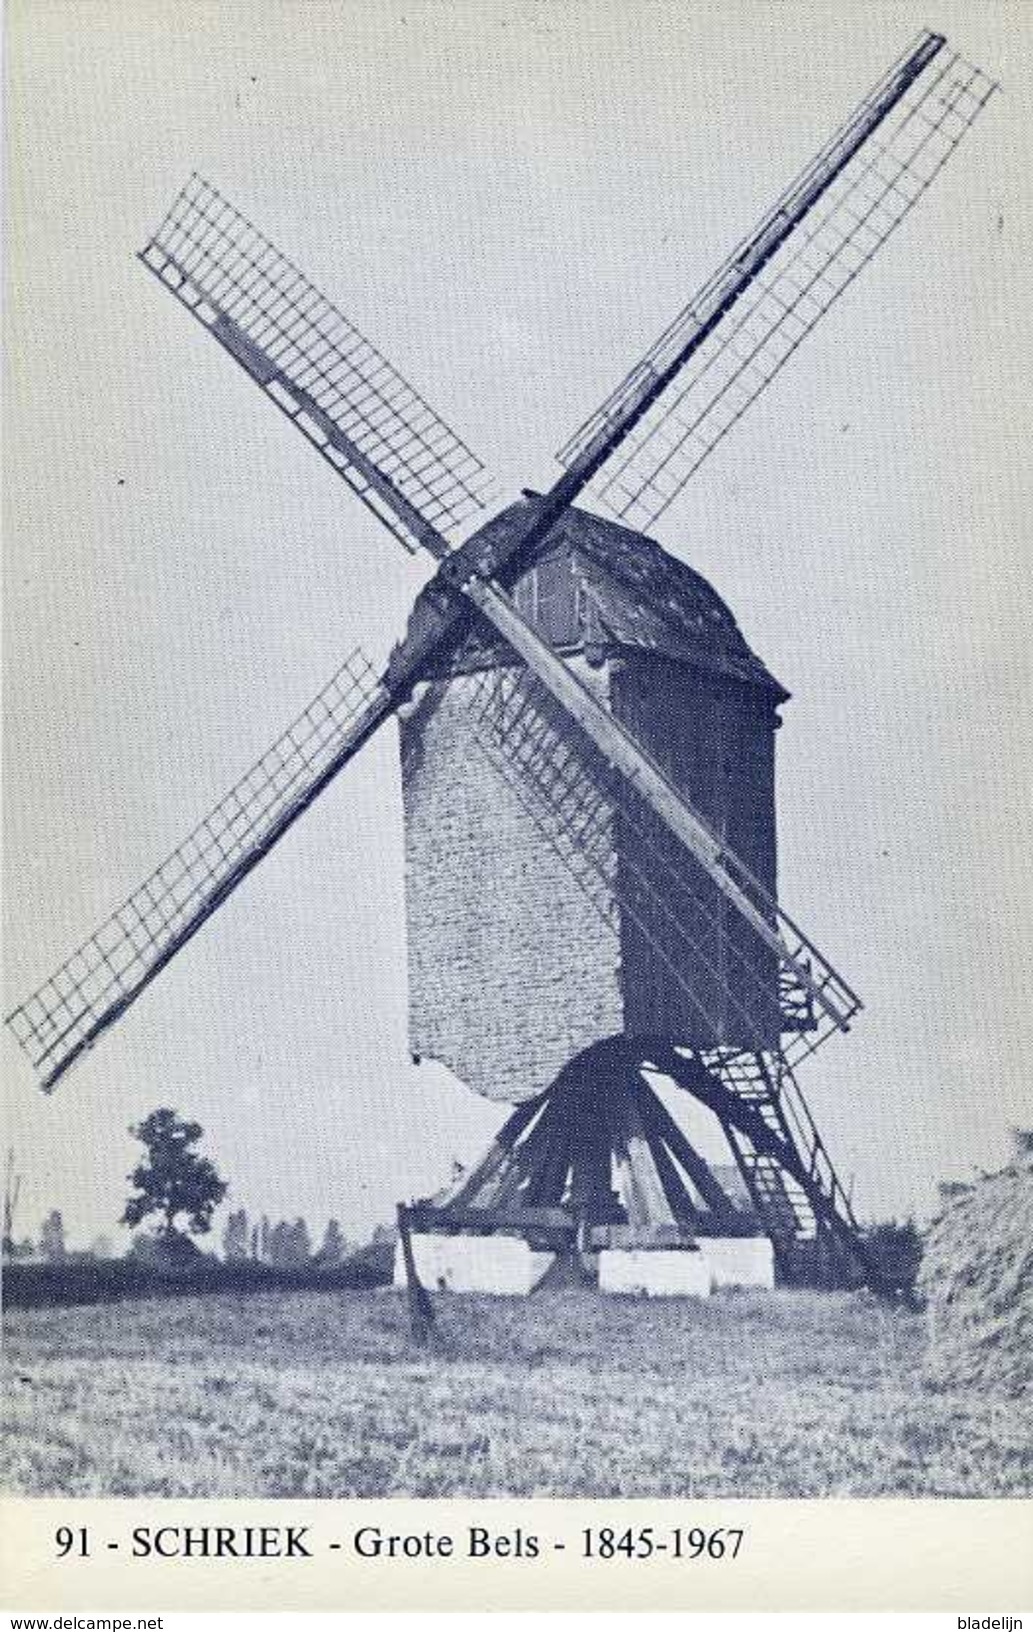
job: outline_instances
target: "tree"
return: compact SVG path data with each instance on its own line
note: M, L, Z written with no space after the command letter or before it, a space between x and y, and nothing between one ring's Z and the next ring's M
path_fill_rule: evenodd
M241 1209L230 1214L223 1231L223 1255L226 1262L239 1262L247 1259L248 1255L249 1235L247 1210Z
M308 1264L312 1256L312 1246L309 1232L306 1222L299 1216L291 1227L291 1245L294 1262L300 1267Z
M204 1134L199 1123L183 1121L174 1110L165 1107L154 1110L143 1122L128 1130L145 1145L146 1155L129 1176L129 1182L136 1187L136 1193L129 1197L121 1221L133 1228L154 1212L164 1217L163 1234L167 1240L177 1236L176 1221L180 1215L187 1215L187 1227L192 1234L203 1234L211 1230L212 1213L226 1195L228 1188L209 1159L198 1154L193 1148Z
M335 1268L341 1265L346 1255L346 1243L339 1222L332 1218L328 1223L322 1243L316 1257L318 1264L324 1268Z
M272 1229L269 1238L268 1261L277 1268L300 1268L307 1265L311 1258L311 1244L307 1227L303 1219L298 1218L293 1224L287 1221L280 1221Z
M264 1254L266 1261L276 1268L290 1267L291 1261L290 1225L281 1220L269 1230Z
M41 1225L40 1240L40 1253L47 1260L54 1263L63 1262L66 1257L66 1249L65 1234L62 1215L58 1209L53 1209Z

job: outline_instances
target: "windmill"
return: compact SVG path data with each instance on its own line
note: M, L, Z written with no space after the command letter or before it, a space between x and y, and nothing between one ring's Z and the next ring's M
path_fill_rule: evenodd
M461 697L475 741L599 918L662 973L665 1001L572 1058L546 1087L517 1105L484 1159L432 1205L424 1222L447 1230L516 1228L545 1239L636 1225L687 1246L697 1233L741 1234L745 1214L699 1156L648 1080L662 1073L718 1117L750 1203L788 1278L878 1276L866 1259L854 1213L796 1080L796 1066L834 1033L848 1031L861 1000L776 899L773 865L756 867L710 819L599 678L609 633L591 572L581 578L581 655L570 654L527 600L526 584L569 548L602 571L625 535L641 538L921 197L994 91L991 80L924 31L558 456L563 472L546 494L531 494L470 532L490 498L486 468L374 347L245 216L195 173L139 256L144 265L293 423L408 552L426 551L437 565L382 673L355 650L288 729L178 848L8 1020L48 1090L111 1027L383 724L397 716L411 748L427 698ZM585 495L614 515L613 525L574 504Z

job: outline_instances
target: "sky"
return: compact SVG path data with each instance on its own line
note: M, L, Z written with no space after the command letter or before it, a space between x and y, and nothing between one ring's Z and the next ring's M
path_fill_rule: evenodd
M7 12L7 437L4 547L4 1012L38 985L207 811L319 688L356 642L382 660L426 576L133 257L191 170L199 170L265 230L375 342L497 474L502 501L556 477L555 453L922 26L934 26L1003 85L930 192L653 530L662 544L710 578L765 661L793 693L778 740L781 899L867 1002L855 1029L802 1067L801 1083L863 1219L932 1211L937 1181L1006 1160L1010 1125L1031 1123L1029 715L1030 12L1021 4L839 4L469 3L12 0ZM408 1061L400 802L394 729L380 736L78 1069L44 1098L10 1035L2 1038L5 1134L23 1178L17 1234L59 1205L74 1243L114 1236L135 1155L129 1126L163 1103L199 1120L237 1206L365 1233L403 1198L434 1190L493 1135L501 1114L436 1065Z

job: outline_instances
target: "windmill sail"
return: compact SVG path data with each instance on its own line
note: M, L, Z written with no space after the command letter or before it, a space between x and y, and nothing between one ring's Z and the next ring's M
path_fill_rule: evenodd
M158 868L48 980L6 1019L48 1090L125 1010L226 899L393 711L392 699L361 652L356 650L277 741Z
M410 551L421 545L440 555L439 534L448 537L486 504L492 484L482 463L352 323L257 228L205 180L193 174L139 257L231 354Z
M568 471L590 470L589 490L608 510L631 526L647 529L665 511L704 461L923 195L997 87L983 72L946 49L942 38L926 33L866 98L848 122L706 284L614 392L557 456Z

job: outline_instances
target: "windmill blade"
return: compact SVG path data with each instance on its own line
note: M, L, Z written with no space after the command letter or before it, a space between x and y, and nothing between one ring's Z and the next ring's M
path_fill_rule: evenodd
M303 432L335 470L411 552L421 545L439 558L447 552L446 539L489 501L491 484L483 464L349 320L217 190L195 173L177 196L164 220L138 258L165 284Z
M667 509L694 473L920 199L997 87L983 72L946 49L942 37L925 33L873 90L847 122L558 456L570 475L579 471L593 495L626 524L647 529Z
M31 997L6 1018L48 1092L85 1051L119 1018L164 967L179 952L394 710L394 700L362 653L356 650L276 742L176 849L106 921Z

